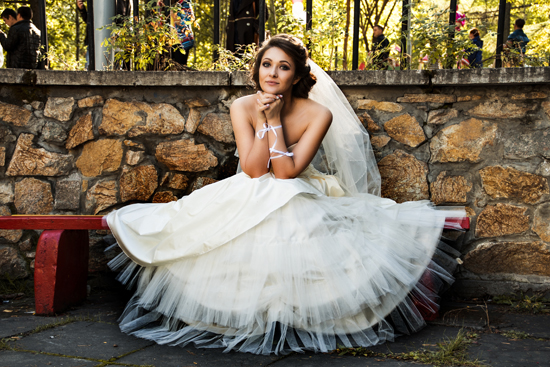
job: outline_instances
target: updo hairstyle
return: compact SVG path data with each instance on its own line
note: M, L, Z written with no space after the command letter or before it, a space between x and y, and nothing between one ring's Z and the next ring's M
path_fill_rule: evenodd
M301 41L296 37L286 34L278 34L265 41L257 54L250 75L253 83L256 90L261 90L259 80L259 71L265 52L272 47L276 47L280 49L290 56L295 65L295 76L301 78L292 88L292 97L307 98L310 91L316 82L316 78L307 62L308 58L308 52Z

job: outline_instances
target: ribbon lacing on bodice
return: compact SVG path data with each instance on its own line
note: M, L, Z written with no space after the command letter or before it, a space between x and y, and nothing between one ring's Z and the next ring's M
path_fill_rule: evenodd
M272 147L269 148L270 156L268 160L267 166L269 169L271 160L283 157L292 157L294 153L290 152L285 152L275 149L276 144L278 139L278 136L275 130L283 127L281 125L277 126L268 125L267 122L263 124L264 129L259 130L256 134L259 139L263 139L269 131L273 131L275 137L275 141ZM280 155L275 156L271 156L272 153L276 153Z

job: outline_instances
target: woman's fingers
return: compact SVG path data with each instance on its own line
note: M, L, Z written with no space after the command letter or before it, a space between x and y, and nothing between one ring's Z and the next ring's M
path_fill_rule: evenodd
M270 104L265 104L260 101L260 99L257 99L257 105L258 111L264 111L270 107Z
M267 93L259 91L257 92L258 98L262 103L267 104L272 103L282 98L282 95L279 95Z

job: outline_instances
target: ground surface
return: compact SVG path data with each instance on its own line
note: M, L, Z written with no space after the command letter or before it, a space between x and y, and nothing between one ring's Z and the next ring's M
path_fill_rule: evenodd
M457 365L512 367L550 366L550 314L515 314L508 306L446 302L441 311L442 316L414 335L397 338L395 342L359 350L327 354L291 354L287 356L260 356L238 353L223 353L217 349L203 349L162 346L121 333L116 322L130 294L108 277L103 276L92 279L90 296L84 304L56 317L39 317L33 315L34 306L32 295L0 303L0 367L66 366L155 366L159 367L218 366L329 367L342 367L369 366L392 367L423 365L434 365L444 360L437 343L443 343L443 349L462 332L466 351ZM425 359L427 355L436 359Z

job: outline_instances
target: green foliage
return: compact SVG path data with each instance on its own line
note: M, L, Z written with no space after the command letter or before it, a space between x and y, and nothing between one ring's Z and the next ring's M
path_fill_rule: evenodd
M34 289L31 281L23 279L11 279L9 275L6 274L0 278L0 295L17 294L21 293L33 295Z
M534 314L541 313L546 313L550 312L550 309L548 309L544 299L541 294L535 294L531 296L522 294L516 296L515 294L509 295L497 296L493 299L495 303L500 304L505 304L511 306L512 310L521 313L530 313Z
M140 4L140 17L136 20L129 16L118 16L114 17L115 22L102 28L111 30L111 37L101 44L110 51L114 51L114 69L119 69L124 63L129 64L132 70L141 71L152 70L156 71L163 70L179 70L184 69L171 59L171 46L180 42L174 27L170 25L169 11L163 12L155 0L151 0L146 4ZM168 10L177 11L176 7Z
M533 337L529 334L521 331L510 330L508 331L503 331L501 334L506 337L506 338L519 340L520 339L530 339Z
M213 65L213 70L224 71L250 70L256 53L256 45L252 44L251 45L241 46L238 50L240 56L222 47L217 48L219 56L217 61Z
M413 50L411 63L413 68L417 68L423 57L428 56L428 63L432 65L439 64L445 68L452 68L466 55L466 49L474 47L468 37L465 30L455 31L455 24L449 25L449 9L442 10L435 6L430 8L420 7L416 7L413 12L413 16L411 21L412 29L412 42ZM454 38L452 36L454 30Z
M457 366L480 367L485 365L477 359L473 360L470 359L467 352L469 345L479 337L474 333L468 333L461 329L455 338L447 338L442 342L434 344L426 344L426 346L435 346L436 350L427 349L423 348L418 350L401 353L376 353L364 348L340 348L334 352L341 356L345 355L374 357L390 358L392 359L417 362L434 366Z

